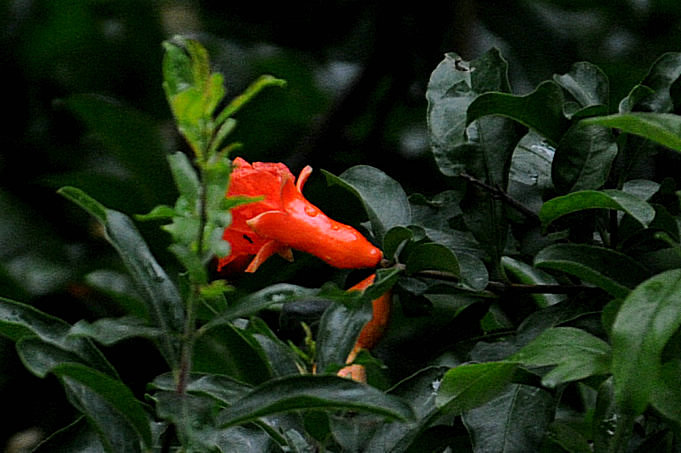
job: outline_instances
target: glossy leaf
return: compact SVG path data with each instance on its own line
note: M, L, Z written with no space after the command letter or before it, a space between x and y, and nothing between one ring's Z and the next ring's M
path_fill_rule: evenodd
M612 369L615 385L615 397L618 403L639 415L651 401L653 393L657 391L662 373L661 355L665 346L674 333L681 327L681 270L675 269L658 274L639 285L623 302L617 314L611 330L612 344Z
M672 111L674 104L671 94L672 85L677 82L681 74L681 53L677 52L666 52L654 61L645 77L634 89L625 100L629 107L628 111L634 110L651 112L666 113Z
M609 82L607 77L600 68L588 62L579 62L572 65L570 72L560 75L554 75L553 80L572 96L574 100L574 104L566 102L564 109L566 113L571 117L579 114L590 108L598 108L601 114L607 113L609 102Z
M415 441L418 436L440 415L439 408L435 405L436 389L446 371L446 367L430 367L421 370L396 385L389 393L405 399L413 406L417 418L415 423L407 423L399 421L388 423L383 423L370 440L364 447L365 451L389 451L393 453L401 453L415 447L424 447L421 443Z
M361 298L353 304L333 303L325 310L321 318L316 340L317 350L316 360L318 372L323 373L329 371L329 366L343 366L357 339L361 330L372 317L372 309L371 300L367 298Z
M151 327L143 320L139 318L130 316L131 317L111 318L101 318L91 323L84 320L79 321L71 327L68 333L68 337L85 337L90 338L104 345L109 346L114 344L120 341L136 337L140 337L155 340L159 339L165 332L157 328Z
M610 346L604 341L580 329L569 327L554 327L546 330L519 351L509 358L510 361L516 361L528 366L556 366L542 378L542 384L548 387L554 387L562 383L586 378L593 375L605 374L609 372L610 358Z
M562 135L567 129L567 121L562 113L563 97L561 89L554 81L544 81L532 93L522 96L496 92L480 94L469 106L466 121L466 125L486 115L501 115L512 119L525 126L533 129L555 145L559 142Z
M475 453L525 453L529 451L538 451L548 425L554 419L555 404L551 395L541 388L515 384L510 386L502 393L486 404L471 410L462 415L463 421L471 437Z
M594 284L616 297L622 298L627 296L632 288L645 279L648 275L646 269L628 255L606 248L582 244L554 244L543 249L535 256L534 265L542 269L553 269L573 275L588 283Z
M591 118L582 120L583 123L589 125L597 125L619 129L620 131L640 136L649 140L677 151L681 151L681 116L673 114L667 113L631 112Z
M86 453L106 451L104 446L96 430L87 421L85 417L79 417L76 421L66 426L51 434L39 444L36 448L31 451L34 453L51 453L57 451L61 451L73 453Z
M618 150L612 133L606 128L599 126L585 126L581 124L576 124L566 133L558 144L552 166L552 179L557 190L561 193L565 193L590 189L599 189L604 185L610 173L610 169Z
M651 223L655 216L655 210L650 204L633 195L622 191L611 189L597 191L593 190L584 190L553 198L544 203L539 213L540 220L545 227L557 219L568 214L589 209L608 209L621 211L630 215L645 227Z
M242 382L236 380L227 376L214 374L192 373L188 376L186 390L189 393L198 394L208 396L220 403L223 407L227 407L240 398L252 390L253 387ZM166 373L156 377L149 385L152 389L170 392L176 391L176 384L174 376L170 373Z
M264 352L255 340L251 338L249 333L242 330L231 324L222 323L200 331L194 345L193 366L192 371L196 373L217 374L224 375L248 384L259 384L272 377L272 371Z
M319 290L305 288L300 286L284 283L279 283L260 290L238 299L229 305L225 310L202 327L202 331L207 330L216 326L230 322L237 318L250 316L275 304L280 304L315 295Z
M557 282L555 278L549 274L535 267L521 261L515 259L505 255L502 259L502 263L506 272L513 280L523 284L533 285L556 284ZM533 298L541 309L559 303L565 299L565 295L555 294L532 294Z
M411 221L411 214L408 200L406 194L399 183L392 178L376 168L364 165L359 165L350 168L337 177L324 171L328 184L337 184L348 190L360 199L367 213L375 237L381 241L387 231L396 226L408 226Z
M437 391L436 403L442 412L460 414L482 405L495 398L506 390L516 369L517 365L513 363L499 362L488 362L475 364L464 364L451 369L446 373Z
M152 255L147 245L130 219L120 212L108 209L78 189L71 187L60 188L59 193L82 207L97 219L105 228L107 239L116 250L133 278L147 305L153 324L167 333L159 343L162 352L166 360L173 366L179 358L179 344L173 334L183 329L184 312L183 302L174 284Z
M510 92L510 87L507 76L508 66L498 50L492 49L477 59L467 62L454 53L447 53L444 59L431 74L426 95L428 102L427 116L429 133L434 156L440 170L444 175L455 176L466 170L466 157L472 150L466 137L467 121L467 111L470 105L479 94L489 91Z
M88 420L100 434L100 438L107 451L114 453L122 451L141 452L147 449L151 444L150 420L142 406L134 397L131 390L121 382L85 366L74 364L65 364L53 369L54 374L58 376L67 391L67 395L72 404L85 415Z
M52 367L64 361L84 363L111 376L117 376L116 372L103 355L88 339L78 339L68 338L69 325L60 319L47 314L27 305L0 297L0 334L14 341L31 340L25 344L23 351L32 354L41 354L48 351L46 355L37 360L32 360L26 364L35 363L29 368L39 376L43 376L49 372ZM31 348L32 352L28 352L26 348Z
M462 283L471 288L477 290L482 290L487 286L488 280L487 271L482 261L472 255L461 253L456 253L451 249L443 245L435 243L426 243L417 245L409 256L406 263L406 273L411 274L429 270L443 271L460 278Z
M388 395L373 387L335 376L319 376L303 375L272 379L256 388L249 394L240 399L219 415L219 424L223 427L240 424L270 415L297 410L329 409L368 412L382 416L390 420L414 420L414 410L402 399Z

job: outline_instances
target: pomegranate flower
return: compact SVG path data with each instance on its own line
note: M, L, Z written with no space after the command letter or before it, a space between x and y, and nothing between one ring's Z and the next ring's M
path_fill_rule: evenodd
M237 196L264 197L259 201L232 208L232 224L224 231L223 238L231 244L232 250L230 255L219 260L218 269L231 265L253 272L272 255L276 253L292 261L292 249L310 253L337 268L363 268L376 266L382 257L382 252L374 246L360 233L352 227L331 219L302 196L302 189L312 170L308 165L302 170L297 180L284 164L255 162L251 164L240 158L233 160L233 169L227 196ZM252 256L250 263L246 264Z

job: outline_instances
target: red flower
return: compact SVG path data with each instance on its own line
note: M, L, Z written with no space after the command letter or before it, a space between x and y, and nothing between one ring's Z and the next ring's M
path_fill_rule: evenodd
M251 165L239 157L233 161L234 167L227 196L263 196L263 200L236 207L232 211L232 224L224 231L223 238L231 244L232 250L230 255L219 260L218 270L231 263L252 273L266 260L276 252L291 261L292 257L291 249L307 252L338 268L360 268L376 266L382 257L382 252L365 239L363 235L353 228L329 218L318 208L305 199L301 191L312 170L308 165L302 170L296 182L294 176L284 164L255 162ZM246 265L250 256L254 258Z

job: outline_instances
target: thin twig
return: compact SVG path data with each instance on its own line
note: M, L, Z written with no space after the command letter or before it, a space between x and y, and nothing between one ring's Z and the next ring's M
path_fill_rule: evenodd
M520 294L574 294L583 291L589 291L598 290L599 288L591 286L581 285L545 284L531 284L511 283L496 281L489 281L486 290L498 294L507 294L511 293ZM414 273L412 276L428 278L452 282L460 282L461 278L450 272L431 270L422 270Z
M463 171L459 176L490 193L493 198L498 199L523 214L531 221L538 224L541 223L537 214L533 211L518 201L513 198L507 193L499 187L491 185Z

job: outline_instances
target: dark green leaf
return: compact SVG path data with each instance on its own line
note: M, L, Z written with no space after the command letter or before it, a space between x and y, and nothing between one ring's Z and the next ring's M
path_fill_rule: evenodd
M589 125L597 125L619 129L623 132L637 135L677 151L681 151L681 116L669 113L630 112L590 118L582 120L582 123Z
M607 76L596 66L588 62L580 62L573 64L570 72L560 75L554 75L553 80L557 83L573 97L576 104L574 108L568 107L568 102L564 107L567 114L569 110L571 116L585 109L592 108L598 108L599 114L607 113L607 109L609 104L609 82Z
M460 414L486 403L504 392L510 383L517 366L513 363L501 362L489 362L476 364L464 364L451 369L445 374L437 392L436 403L442 412Z
M528 366L556 366L542 378L542 384L548 387L554 387L562 383L582 379L594 375L605 374L609 372L610 346L604 341L583 330L571 327L558 327L548 329L508 359L512 361L516 361Z
M361 330L372 317L372 307L370 299L362 298L363 303L346 304L337 302L331 304L324 312L320 321L316 341L317 353L316 358L317 370L321 373L328 372L327 368L334 365L341 366L345 364L346 360L354 345Z
M540 451L539 447L549 423L554 419L555 404L550 394L541 388L519 385L511 385L505 392L483 406L471 410L463 415L463 421L470 434L475 453L525 453L535 451Z
M40 443L36 448L32 450L32 453L51 453L59 451L73 453L92 453L105 451L105 448L97 432L92 426L87 423L85 417L80 417L74 422L52 434Z
M645 227L651 223L655 216L655 210L648 202L626 192L612 189L600 190L584 190L553 198L544 203L539 213L540 220L545 227L560 217L571 213L589 209L608 209L622 211L630 215Z
M59 193L79 205L99 220L105 228L107 239L116 250L133 278L148 307L149 313L154 325L166 332L159 344L165 359L172 365L176 364L179 356L179 344L174 334L183 330L184 322L184 306L180 296L174 284L152 255L147 245L130 219L120 212L108 209L78 189L70 187L61 188Z
M388 392L392 395L396 395L410 402L416 413L417 419L416 423L395 422L391 423L383 423L364 447L365 451L389 451L393 453L401 453L407 451L410 447L419 446L418 442L414 445L414 440L429 426L440 413L435 403L436 389L446 371L446 367L430 367L421 370L401 382Z
M400 251L401 246L406 242L413 238L413 233L408 227L398 226L390 229L383 238L383 253L386 258L391 259Z
M112 319L114 318L101 318L91 323L82 320L73 325L69 331L67 336L74 337L88 337L104 345L109 346L114 344L120 341L136 337L140 337L155 340L166 333L156 327L151 327L143 320L137 317L131 316Z
M599 386L594 411L592 427L594 446L594 451L601 452L616 452L625 451L629 441L634 421L634 415L627 409L618 404L615 398L614 391L613 379L611 376Z
M635 90L645 92L645 96L637 92L633 98L631 94L626 98L634 110L664 113L672 111L674 104L671 94L672 85L681 77L681 53L677 52L669 52L660 56L651 66L648 73L638 86L644 90Z
M657 381L655 391L651 393L651 405L666 417L671 420L675 421L677 424L681 423L681 413L679 409L681 406L681 360L675 359L663 364L660 370L659 380Z
M371 223L374 236L381 241L387 231L396 226L408 226L411 221L411 215L409 203L406 194L399 183L378 169L363 164L349 168L338 177L324 171L328 183L340 185L351 192L361 200Z
M197 373L220 374L228 376L248 384L258 384L267 380L272 376L272 371L264 352L258 343L246 332L229 323L215 325L209 329L203 329L195 342L192 371Z
M606 128L599 126L585 126L580 123L569 129L558 144L552 166L552 176L555 187L561 193L565 193L588 189L599 189L604 185L609 175L612 163L617 155L617 146L611 132Z
M505 255L502 259L502 263L506 272L513 280L523 284L534 285L557 284L556 279L549 274L526 263L512 258ZM560 302L565 299L565 295L555 294L532 294L533 299L535 300L540 308L545 308Z
M648 276L646 269L628 255L610 249L584 244L553 244L543 249L535 256L534 265L539 268L559 270L575 276L586 282L596 285L614 296L622 298L628 295L629 291Z
M77 409L81 411L100 434L100 438L108 451L114 453L123 451L140 452L150 447L152 438L150 428L150 421L141 404L135 399L131 390L120 381L112 378L86 366L75 364L63 364L52 370L58 376L65 388L70 401Z
M639 285L624 301L618 312L612 327L612 371L615 381L615 396L618 402L639 415L651 401L653 393L657 391L660 382L662 370L661 355L666 343L681 325L681 270L675 269L658 274Z
M252 390L252 386L250 386L227 376L212 374L191 373L187 379L186 391L190 393L207 396L218 402L221 406L226 407L230 406L234 402ZM156 377L149 385L152 389L174 392L176 388L175 378L172 373L166 373Z
M388 395L373 387L347 379L329 375L323 376L302 375L273 379L256 388L249 394L237 401L219 415L219 424L224 427L240 424L273 414L298 410L329 409L369 412L380 415L392 420L414 420L414 410L402 399Z
M548 427L547 436L550 441L560 446L565 451L569 453L591 453L593 451L589 442L580 432L567 423L559 421L555 421Z
M116 372L101 353L89 340L80 338L76 339L68 338L69 324L60 319L42 312L30 306L0 297L0 333L14 341L25 339L30 340L24 346L39 354L47 353L39 360L30 362L37 366L31 368L38 376L43 376L50 371L51 367L63 361L72 361L84 363L112 376L117 376Z
M428 102L428 111L427 116L430 139L434 157L441 172L449 176L456 176L466 170L466 155L474 151L470 148L466 134L467 124L466 120L467 110L477 95L489 91L509 92L510 88L507 76L507 63L497 49L493 49L477 59L467 63L454 53L448 53L431 75L426 94Z
M514 120L525 126L535 130L554 145L558 143L569 125L562 112L563 94L560 88L554 81L544 81L532 93L522 96L518 96L506 93L493 92L481 94L472 102L468 108L466 120L467 125L484 116L491 115L500 115Z
M281 304L298 299L313 296L319 291L295 285L284 283L279 283L274 285L264 288L239 299L229 305L227 309L200 329L206 330L222 324L228 323L236 318L252 316L262 310L267 308L274 304Z
M456 254L448 248L442 245L434 243L419 244L410 254L406 264L406 270L409 275L424 270L438 270L448 272L460 278L461 273L459 263Z

